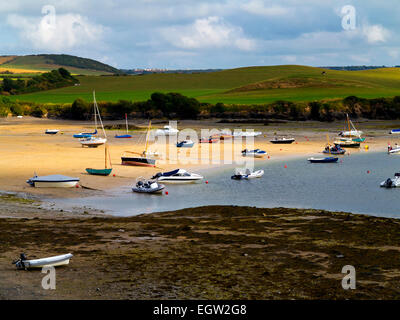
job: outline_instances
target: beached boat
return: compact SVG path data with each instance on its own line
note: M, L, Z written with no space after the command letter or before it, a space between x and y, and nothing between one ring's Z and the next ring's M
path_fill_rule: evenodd
M338 158L336 157L332 157L316 158L312 157L306 160L310 161L308 162L315 163L333 163L338 161Z
M125 114L126 130L126 134L120 135L115 135L115 138L132 138L132 135L128 134L128 127L127 114Z
M103 132L104 138L97 137L94 135L84 138L82 138L79 140L82 146L83 147L87 146L85 147L95 148L106 143L107 142L107 138L102 121L99 109L96 100L95 95L95 91L93 91L94 118L95 124L95 132L97 132L97 116L98 118Z
M149 121L149 124L146 135L145 150L140 154L136 152L125 151L121 158L121 165L140 166L155 167L156 163L156 159L154 158L157 153L158 156L158 153L154 152L147 152L149 136L151 127L151 121ZM131 154L135 154L139 156L128 155Z
M348 148L359 148L360 146L360 142L355 141L351 138L340 138L339 140L335 140L334 142L335 146L339 147Z
M207 138L201 138L199 139L199 143L216 143L220 140L219 139L211 137Z
M295 140L294 138L278 137L273 138L275 139L270 140L271 143L276 144L290 144L294 142Z
M203 176L194 173L190 173L183 169L177 169L172 171L163 173L158 173L151 178L164 183L189 183L199 181L203 179Z
M107 176L111 174L112 170L111 158L109 152L107 144L105 147L105 168L103 169L86 168L87 173L91 175L94 175ZM108 168L108 163L110 166L110 168ZM108 160L110 161L107 161Z
M60 131L57 129L46 129L45 134L54 135L58 133Z
M263 150L258 149L250 150L244 149L242 152L242 156L249 157L261 158L266 155L267 155L267 152Z
M391 134L400 134L400 129L393 129L388 133Z
M93 132L82 132L78 134L74 134L73 137L76 138L88 138L92 136L97 134L98 133L97 129Z
M168 136L177 135L179 131L179 130L168 125L167 125L162 129L157 129L155 132L155 136Z
M261 133L263 132L256 131L258 132L252 131L234 131L233 136L234 137L255 137L263 134Z
M342 146L338 145L333 146L327 145L323 151L323 153L327 154L340 155L345 154L346 150L340 147Z
M21 254L19 259L12 263L16 265L17 269L24 270L30 269L33 268L54 267L68 265L70 260L70 259L74 256L70 253L62 255L61 255L44 258L38 259L28 259L25 254Z
M179 148L192 148L194 146L194 142L191 140L185 140L178 142L176 146Z
M231 179L237 180L248 179L260 178L261 177L264 175L264 170L251 171L251 170L247 168L244 172L242 171L236 171L234 175L230 177L232 178Z
M159 184L155 181L146 180L142 178L138 178L138 180L135 187L131 188L133 192L142 193L152 194L161 193L165 186L161 184Z
M348 138L353 141L356 142L363 142L366 140L360 136L364 133L361 131L356 129L353 123L350 119L347 113L346 115L346 121L348 129L347 131L343 131L338 134L341 137Z
M27 183L33 187L52 188L62 188L75 187L80 184L79 183L80 179L78 178L71 177L55 174L57 175L39 176L35 175L35 176L26 181Z
M389 188L393 188L400 187L400 173L395 173L394 178L389 178L386 180L382 182L381 182L380 186L382 187Z

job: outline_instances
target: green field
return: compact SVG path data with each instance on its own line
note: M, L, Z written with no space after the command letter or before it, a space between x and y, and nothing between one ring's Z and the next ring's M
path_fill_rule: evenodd
M220 102L232 104L257 104L273 102L277 100L306 101L343 98L352 95L368 98L379 97L389 97L400 95L400 68L389 68L361 71L336 71L304 66L273 66L269 67L253 67L241 68L209 73L185 74L153 74L138 76L79 76L80 86L70 87L10 97L14 100L44 103L71 103L79 97L91 102L92 91L96 89L96 96L98 101L117 101L122 99L136 101L142 101L148 99L153 92L179 92L185 95L196 98L200 101L213 103ZM327 72L324 76L321 71Z

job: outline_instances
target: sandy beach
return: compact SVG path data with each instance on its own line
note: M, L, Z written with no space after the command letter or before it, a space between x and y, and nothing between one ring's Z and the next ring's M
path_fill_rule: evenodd
M92 122L78 122L31 118L13 118L0 119L0 147L2 154L0 161L0 190L27 193L40 196L53 197L67 197L84 196L100 190L107 190L124 185L133 185L138 176L149 178L157 172L172 170L176 168L196 169L224 165L227 155L234 161L244 161L239 151L247 145L232 146L232 143L202 144L196 143L194 148L189 150L179 149L176 163L171 163L174 157L170 155L169 150L177 150L174 145L170 146L167 141L166 151L156 168L147 168L121 165L121 155L126 151L141 153L144 149L147 121L137 121L132 123L144 129L133 133L135 139L117 139L113 137L120 131L107 130L108 144L114 173L108 177L91 176L86 173L84 168L104 168L104 145L97 148L82 148L78 140L73 138L73 134L93 129ZM218 123L214 121L182 121L177 125L180 130L190 128L198 132L202 129L253 129L264 133L254 139L254 147L268 151L268 157L254 160L256 165L258 161L283 160L292 157L307 157L320 154L327 142L327 133L331 143L343 127L343 123L338 123L297 122L273 125L243 124L238 125ZM388 122L377 121L362 123L359 128L365 132L367 139L360 149L348 149L348 153L367 152L363 146L368 145L368 152L383 150L387 147L388 141L395 142L394 138L388 134ZM80 178L82 186L88 189L57 189L31 188L25 181L33 176L35 172L39 175L61 174ZM274 145L269 142L276 134L292 136L297 141L290 145ZM46 129L60 129L59 133L53 136L44 134ZM150 150L158 150L164 146L158 142L150 146ZM152 128L162 128L168 122L157 124ZM206 152L207 148L213 149Z

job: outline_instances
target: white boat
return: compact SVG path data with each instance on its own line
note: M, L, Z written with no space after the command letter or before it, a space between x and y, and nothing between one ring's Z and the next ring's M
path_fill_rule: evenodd
M176 146L179 148L192 148L194 146L194 142L191 140L185 140L178 142Z
M162 190L166 187L162 184L160 184L156 181L146 180L145 179L141 177L137 179L137 181L136 186L132 188L133 193L134 192L140 193L157 194L162 193Z
M35 175L35 176L28 180L26 182L33 187L42 188L64 188L75 187L80 184L79 183L80 179L56 174L57 175L39 176Z
M57 129L46 129L45 134L47 134L54 135L58 133L60 131Z
M199 181L203 179L204 177L198 174L194 173L190 173L183 169L177 169L172 171L163 173L158 173L154 176L151 178L164 183L189 183Z
M251 171L251 170L247 168L245 171L236 171L234 175L230 178L236 180L247 179L261 178L264 174L264 170Z
M100 114L100 113L96 100L95 95L95 91L93 91L94 109L95 130L95 133L97 133L97 116L99 119L99 121L101 125L104 136L104 138L96 137L95 135L85 136L79 140L82 146L90 147L95 148L106 143L107 142L107 138L102 121Z
M256 131L258 132L252 131L238 131L240 132L235 131L233 134L234 137L255 137L263 134L261 133L263 132Z
M261 158L266 155L267 155L267 152L259 149L251 150L244 149L242 152L242 156L250 157Z
M393 178L389 178L386 180L382 182L381 182L380 186L382 187L389 188L393 188L400 187L400 173L395 173L395 177Z
M162 129L158 129L155 131L155 135L158 136L163 136L161 135L167 136L178 135L176 134L180 131L179 130L168 125L167 125Z
M25 254L21 254L19 259L12 263L16 265L17 269L25 269L49 267L54 267L59 266L68 265L70 260L70 259L74 256L70 253L62 255L61 255L45 258L28 260Z
M354 141L363 142L364 142L365 138L363 138L360 136L364 133L361 131L356 129L353 123L349 118L348 114L346 114L347 120L348 129L347 131L343 131L338 134L340 137L355 138Z
M390 144L388 147L388 154L400 154L400 147L396 144L394 148L393 147L392 148Z

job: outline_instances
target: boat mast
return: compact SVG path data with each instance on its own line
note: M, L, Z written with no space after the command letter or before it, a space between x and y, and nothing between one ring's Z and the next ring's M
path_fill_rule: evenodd
M150 119L149 123L146 136L146 140L144 154L146 154L147 153L148 141L150 131L151 125L151 121Z
M99 119L102 129L103 133L105 138L107 138L106 133L104 129L104 128L100 114L100 113L96 100L95 95L95 91L93 91L93 96L95 109L95 113L96 115L96 109L98 114ZM95 122L96 124L96 130L97 128L97 121ZM95 119L97 119L96 116L95 117Z
M127 113L125 113L126 125L126 132L128 135L128 124L127 117Z

